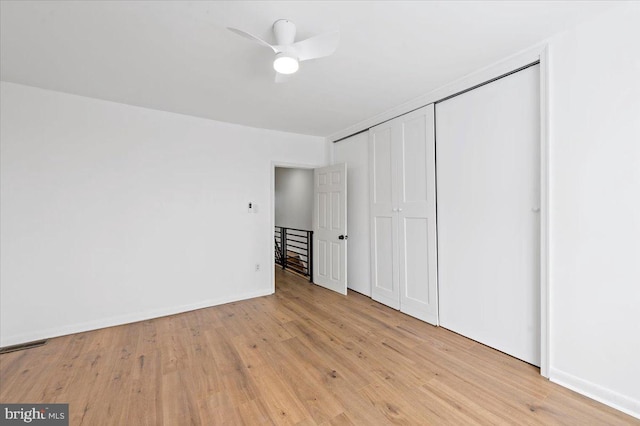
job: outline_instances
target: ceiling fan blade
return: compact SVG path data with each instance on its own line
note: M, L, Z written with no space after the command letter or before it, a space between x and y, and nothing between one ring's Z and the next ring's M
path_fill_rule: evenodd
M315 36L295 43L291 46L295 51L299 61L303 61L318 58L329 56L335 52L338 46L340 37L339 36L339 31L335 31Z
M258 43L273 50L276 54L277 53L281 52L277 48L277 47L272 45L261 39L245 31L230 27L227 27L227 29L240 36Z

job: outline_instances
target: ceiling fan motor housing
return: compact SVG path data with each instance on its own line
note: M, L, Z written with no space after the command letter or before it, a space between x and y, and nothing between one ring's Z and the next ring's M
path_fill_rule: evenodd
M296 27L294 23L286 19L280 19L275 21L273 25L273 30L277 44L280 45L290 45L294 43L295 39L296 31Z

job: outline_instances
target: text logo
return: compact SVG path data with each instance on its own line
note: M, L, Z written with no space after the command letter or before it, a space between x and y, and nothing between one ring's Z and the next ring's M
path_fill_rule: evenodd
M69 404L0 404L0 426L8 425L23 425L28 424L42 426L69 426Z

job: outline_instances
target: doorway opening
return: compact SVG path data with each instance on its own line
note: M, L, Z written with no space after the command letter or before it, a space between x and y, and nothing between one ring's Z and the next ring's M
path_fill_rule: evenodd
M300 275L313 282L313 232L312 228L313 212L313 168L287 167L275 166L274 171L274 194L273 198L274 206L274 261L275 267Z

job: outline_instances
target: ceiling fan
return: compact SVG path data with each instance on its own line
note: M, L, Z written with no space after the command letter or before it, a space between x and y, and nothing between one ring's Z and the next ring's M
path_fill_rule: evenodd
M339 40L339 31L334 31L318 35L295 43L296 27L294 23L286 19L280 19L275 21L272 28L276 42L275 46L247 32L239 29L228 27L229 30L243 37L258 43L273 50L275 57L273 66L276 71L276 82L280 82L284 81L283 76L295 73L299 68L299 62L328 56L334 53L338 46Z

